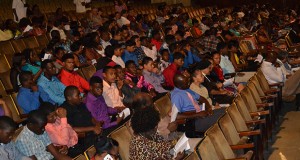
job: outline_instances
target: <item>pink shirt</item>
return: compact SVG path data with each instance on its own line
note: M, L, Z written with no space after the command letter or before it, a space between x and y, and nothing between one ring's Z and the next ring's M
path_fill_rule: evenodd
M45 129L49 136L51 141L55 146L59 146L66 145L69 147L71 147L77 144L78 142L78 138L77 134L67 122L67 118L58 118L55 123L47 123Z

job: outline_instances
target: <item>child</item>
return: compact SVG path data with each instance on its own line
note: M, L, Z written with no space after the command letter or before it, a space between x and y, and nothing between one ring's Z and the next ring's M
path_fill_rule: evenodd
M164 49L160 51L161 57L160 59L159 66L161 73L170 65L169 58L169 53L168 49Z
M117 108L108 107L102 95L103 91L103 82L101 78L94 76L95 77L91 77L89 84L91 89L89 93L88 93L85 101L87 109L91 112L92 115L95 120L100 122L101 120L103 123L102 128L105 131L101 134L103 135L107 135L112 131L117 128L120 123L123 119L123 117L117 117L116 121L112 121L110 118L111 115L116 115L119 111L123 111L121 110L117 110Z
M124 51L123 50L121 46L122 45L116 44L112 46L112 48L113 54L112 59L115 63L119 65L123 68L125 68L125 64L121 57Z
M119 145L117 141L111 138L103 137L99 138L98 138L94 145L96 149L96 153L92 159L93 160L101 160L106 159L115 160L119 159Z

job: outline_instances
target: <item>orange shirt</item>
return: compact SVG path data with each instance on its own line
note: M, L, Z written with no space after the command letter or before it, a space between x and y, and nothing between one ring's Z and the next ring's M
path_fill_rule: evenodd
M69 72L64 69L62 69L59 75L58 76L58 77L62 83L66 86L68 86L72 85L77 87L81 93L84 93L84 91L89 91L90 89L89 83L76 72L75 71L71 72Z

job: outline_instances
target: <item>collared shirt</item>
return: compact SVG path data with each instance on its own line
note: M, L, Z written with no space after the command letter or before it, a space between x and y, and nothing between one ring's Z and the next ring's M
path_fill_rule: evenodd
M31 158L27 157L23 154L17 149L16 148L14 143L11 142L7 144L0 144L0 160L31 160Z
M165 90L161 85L164 81L164 79L163 75L157 75L154 73L144 70L143 71L143 75L146 82L152 85L157 92L162 93L167 92L169 92Z
M66 101L60 106L66 109L67 113L67 118L68 124L69 124L73 127L85 127L94 126L92 122L92 116L90 112L88 110L84 103L82 103L79 105L75 106L70 104Z
M293 73L291 69L291 65L289 64L288 63L288 62L283 63L281 60L277 59L277 61L280 65L280 69L281 67L283 74L284 72L285 77L287 75L291 75Z
M228 56L225 56L221 55L221 60L220 65L223 70L223 73L224 75L230 73L235 73L235 70L233 65L231 61L230 61Z
M194 55L191 51L188 51L186 56L185 57L183 67L185 68L189 68L189 66L197 62L200 62L201 60L198 56Z
M18 105L23 109L24 113L29 113L30 111L38 109L38 108L40 105L40 100L44 101L45 102L49 102L53 104L55 104L55 102L51 100L51 99L47 93L42 90L44 89L40 88L39 87L38 91L32 91L32 90L27 88L21 87L18 93L17 98Z
M204 37L202 41L202 45L203 45L205 50L214 51L216 51L217 44L221 41L214 35L211 35L209 36Z
M38 86L42 88L49 96L53 101L59 105L61 105L65 100L64 95L64 91L66 87L65 85L60 82L57 78L58 77L53 76L50 80L43 75L42 74L38 80Z
M55 30L59 31L60 35L60 39L65 40L67 39L67 37L64 31L64 30L58 28L54 26L53 27L50 31L50 33L53 32L51 31ZM50 35L50 38L53 38L51 37L51 33Z
M15 143L18 150L22 153L27 156L33 156L33 155L39 160L50 160L54 158L51 154L51 153L47 151L47 145L48 147L51 143L50 139L46 131L43 134L39 135L36 134L31 131L25 125L23 129L17 138Z
M174 84L173 79L175 75L175 74L179 72L177 69L177 66L173 63L167 67L163 72L163 75L165 79L166 85L169 87L174 87Z
M98 121L102 121L104 122L102 126L103 129L118 125L116 121L112 122L109 116L113 114L117 114L118 113L116 109L114 108L108 107L104 100L103 96L96 97L90 93L88 93L85 101L87 109L91 112L92 116Z
M79 90L82 94L85 91L89 91L90 87L89 88L89 83L76 72L75 71L71 72L69 72L64 69L62 69L59 75L58 76L58 77L62 83L66 86L74 85L74 86L78 87Z
M198 86L193 83L190 85L190 89L196 93L200 95L206 99L207 99L210 105L212 105L212 100L209 96L208 90L202 85Z
M122 101L123 99L124 98L119 95L119 90L116 85L117 84L113 83L110 85L104 80L103 81L103 96L107 105L108 106L113 108L116 107L124 106L123 102Z
M157 50L155 46L153 46L151 50L150 48L143 46L141 46L146 56L147 56L153 59L154 62L157 58Z
M130 21L125 17L121 16L120 19L117 20L117 24L121 27L124 25L129 25L130 23Z
M85 2L85 0L74 0L73 2L76 6L76 13L82 13L86 12L86 8L83 4L82 6L82 2Z
M125 68L125 64L121 57L118 57L114 55L113 54L112 59L115 63L119 65L123 68Z
M142 61L144 58L145 56L146 58L146 55L144 51L141 47L137 47L134 52L134 53L136 56L138 60L138 61Z
M28 71L33 72L31 73L35 75L40 69L40 66L33 65L28 63L27 63L22 67L22 71Z
M108 42L107 40L107 42L101 39L101 42L100 42L103 48L103 51L107 46L112 45L109 40Z
M69 147L71 147L77 144L78 140L78 138L77 134L67 122L67 118L57 118L55 122L56 123L47 123L47 126L46 124L45 129L49 136L51 141L54 145L61 146L65 145Z
M188 96L188 94L189 92L192 96L194 100L194 101L198 102L200 95L196 93L189 89L185 90L181 90L181 89L175 87L173 91L171 91L171 97L172 105L175 105L180 113L190 111L194 111L195 109L195 108L192 101L191 100Z
M269 84L271 84L280 82L284 82L285 80L285 75L284 75L282 70L281 67L275 67L272 63L267 61L263 61L263 63L261 65L261 69Z
M122 58L125 64L128 60L133 60L137 66L139 65L137 55L135 53L131 53L126 50L125 49L123 56L122 54Z
M134 83L135 84L137 85L135 86L141 89L146 92L149 91L154 88L151 83L146 82L144 76L139 76L131 74L128 72L126 72L125 75L125 79L126 79ZM132 89L134 87L130 85L129 85Z

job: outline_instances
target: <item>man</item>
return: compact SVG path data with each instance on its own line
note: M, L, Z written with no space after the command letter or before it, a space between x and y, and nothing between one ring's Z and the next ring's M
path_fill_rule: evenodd
M80 93L85 93L83 92L89 91L89 85L87 81L83 78L76 72L74 70L74 56L71 54L66 54L64 55L63 55L62 59L64 67L63 68L58 76L58 77L62 83L66 86L74 85L75 86L79 88Z
M20 73L19 79L22 86L19 91L17 96L17 100L18 104L23 110L25 114L26 114L33 110L38 109L38 108L40 105L41 101L44 102L49 102L53 104L55 104L55 103L43 89L44 88L38 88L38 87L34 82L32 73L28 71L24 71Z
M73 2L76 6L76 13L85 13L87 9L90 9L90 5L91 1L89 0L74 0Z
M16 125L14 121L10 118L6 116L1 116L0 119L0 160L10 160L8 159L15 160L29 160L34 158L28 157L27 157L21 153L19 152L21 151L17 150L14 143L11 143L11 141L14 135L16 129Z
M269 84L284 82L285 82L286 78L280 66L276 61L277 61L277 53L273 52L275 51L270 51L272 52L267 53L267 57L266 58L261 65L261 70L263 73Z
M58 151L51 142L49 137L47 133L45 131L45 127L47 123L47 118L45 114L41 111L39 110L34 110L30 112L27 120L27 124L23 129L19 135L16 140L16 145L18 150L25 155L28 156L32 157L33 159L37 159L50 160L54 158L58 160L71 160L71 158L65 155L67 151L63 150Z
M176 52L173 54L174 62L170 65L163 71L163 75L165 79L166 85L166 86L170 88L174 88L174 84L173 79L176 73L179 73L179 69L183 66L184 62L185 56L179 52Z
M48 60L44 60L41 64L41 67L43 71L44 74L38 79L38 86L41 88L48 94L52 101L53 101L60 106L65 100L63 92L64 93L65 86L59 81L55 75L56 75L56 70L52 60L46 59Z
M18 22L23 18L26 17L27 6L26 1L27 0L13 0L12 7L14 18L15 21Z
M123 53L122 58L124 62L125 63L130 60L133 60L138 67L139 65L137 56L134 52L136 48L136 43L134 41L130 40L127 40L125 46L126 44L126 49L124 51L124 55Z

